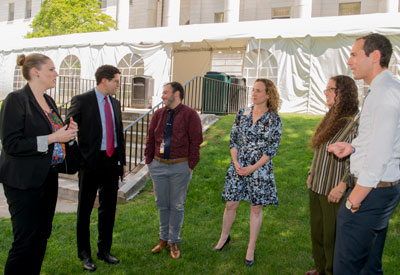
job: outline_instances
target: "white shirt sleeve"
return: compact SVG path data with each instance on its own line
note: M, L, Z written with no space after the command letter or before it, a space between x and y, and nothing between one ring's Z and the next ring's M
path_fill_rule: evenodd
M37 136L37 151L40 152L47 152L48 150L48 135L43 135L45 136Z
M398 105L396 105L397 100L390 95L390 92L395 93L399 91L385 91L389 94L375 106L375 110L368 110L373 112L372 124L371 125L369 142L365 159L364 159L361 170L358 177L358 184L365 187L371 187L375 188L381 179L387 167L387 165L391 158L397 131L397 129L400 117L400 109Z

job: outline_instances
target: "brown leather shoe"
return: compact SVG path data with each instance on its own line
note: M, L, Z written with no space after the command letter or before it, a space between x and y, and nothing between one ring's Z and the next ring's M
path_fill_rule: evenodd
M320 273L315 269L305 272L305 275L320 275Z
M168 241L167 241L160 239L159 239L158 243L151 251L153 254L158 253L159 253L168 245Z
M178 259L182 256L181 255L180 251L176 243L172 243L169 245L170 249L170 254L172 259Z

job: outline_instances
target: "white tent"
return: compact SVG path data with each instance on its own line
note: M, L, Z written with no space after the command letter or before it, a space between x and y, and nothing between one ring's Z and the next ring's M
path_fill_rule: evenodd
M325 110L323 91L329 77L338 74L351 74L346 64L354 38L373 32L377 32L388 36L393 44L395 54L393 71L398 75L400 63L400 14L368 14L355 16L323 17L307 19L290 19L255 21L231 23L192 25L174 27L139 29L94 33L76 34L54 37L18 40L8 39L0 45L0 98L11 91L16 57L18 53L42 52L50 56L56 62L56 68L67 54L75 54L82 59L82 78L93 78L95 68L106 63L115 65L126 53L131 52L143 56L146 75L151 75L155 80L155 99L160 96L163 83L173 78L185 83L197 74L201 74L210 69L211 51L221 49L245 49L243 73L251 87L256 77L267 77L275 80L283 101L282 112L294 112L322 114ZM358 85L362 89L362 82Z

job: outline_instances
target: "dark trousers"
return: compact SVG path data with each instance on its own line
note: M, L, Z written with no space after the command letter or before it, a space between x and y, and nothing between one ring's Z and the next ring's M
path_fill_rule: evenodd
M91 257L90 236L90 217L96 197L98 190L99 192L98 225L98 254L110 253L112 242L112 236L115 217L118 187L118 163L116 153L110 158L102 151L95 169L82 168L79 172L79 188L77 218L77 237L78 257L81 259Z
M354 213L347 209L343 203L339 210L337 220L337 231L335 247L334 264L334 274L338 275L369 274L383 274L382 267L382 255L388 227L389 220L400 199L400 184L390 187L373 189L363 201L359 210ZM346 195L348 196L352 190L351 188Z
M10 249L5 267L4 274L39 274L47 245L47 241L50 236L52 229L52 224L57 200L58 188L58 175L56 169L51 168L47 177L43 185L39 188L22 190L11 187L5 184L3 184L5 194L10 211L14 238L11 249Z
M337 212L343 200L343 198L337 203L332 203L328 202L328 197L325 195L318 194L313 191L309 190L310 210L310 221L311 231L312 249L315 267L320 274L332 275L333 270L333 262L335 242L336 220Z

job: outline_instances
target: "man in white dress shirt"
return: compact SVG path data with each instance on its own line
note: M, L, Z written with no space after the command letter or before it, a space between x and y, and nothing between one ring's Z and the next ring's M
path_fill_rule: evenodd
M350 170L354 177L354 187L348 190L346 203L342 205L338 212L333 274L383 274L382 267L382 256L389 220L400 199L400 168L400 84L388 69L389 62L392 54L392 46L390 42L385 36L378 34L371 34L358 39L353 46L348 63L355 79L363 79L370 87L365 98L361 112L357 138L353 140L352 144L344 143L336 143L328 146L328 150L341 158L350 154Z

